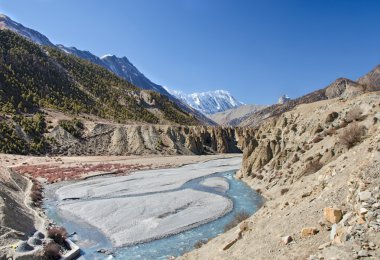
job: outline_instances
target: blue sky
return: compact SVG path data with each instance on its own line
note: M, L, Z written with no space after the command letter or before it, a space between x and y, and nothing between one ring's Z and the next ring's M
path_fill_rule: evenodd
M339 77L346 77L356 79L380 63L380 17L378 13L380 9L380 1L372 0L318 0L313 1L269 0L258 1L248 0L116 0L109 1L96 0L0 0L0 12L4 13L27 26L37 30L48 36L53 42L88 50L100 56L108 53L128 57L148 78L159 84L187 92L203 91L221 89L229 90L236 98L246 103L267 104L276 102L279 96L285 93L292 97L297 97L327 85Z

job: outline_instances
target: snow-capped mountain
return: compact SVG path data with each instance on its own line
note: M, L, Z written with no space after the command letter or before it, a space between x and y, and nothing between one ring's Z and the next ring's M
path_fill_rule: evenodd
M113 55L106 55L100 58L88 51L80 50L74 47L69 47L59 44L55 45L44 35L32 29L26 27L21 24L14 21L5 15L0 14L0 29L7 28L17 33L38 44L53 47L57 47L65 52L99 65L111 71L120 77L123 78L136 86L141 88L155 91L165 95L170 96L170 94L161 86L152 82L143 74L125 57L119 58Z
M281 96L278 101L278 104L284 104L292 99L287 95L285 94Z
M181 100L185 102L190 106L195 109L205 114L212 114L241 106L243 103L238 101L227 91L223 90L219 90L199 93L186 94L181 91L171 90L166 87L164 87L169 93Z
M0 29L8 29L13 31L18 34L23 36L33 42L41 45L59 48L66 53L71 54L95 64L99 65L109 70L122 78L143 89L152 90L168 96L173 101L182 109L188 113L192 114L202 122L209 125L215 125L215 122L205 116L197 110L191 107L181 100L179 100L170 94L161 86L152 82L146 77L125 57L121 58L111 55L102 56L101 58L88 51L80 50L74 47L68 47L59 44L55 45L44 35L32 29L26 27L21 24L14 21L6 15L0 14Z

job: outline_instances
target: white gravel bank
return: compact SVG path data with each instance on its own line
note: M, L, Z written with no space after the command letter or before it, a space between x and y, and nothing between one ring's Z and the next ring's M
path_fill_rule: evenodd
M239 169L242 157L223 159L188 165L175 169L153 170L138 172L128 176L112 177L102 177L67 185L55 191L60 199L59 208L64 211L79 218L100 229L112 241L115 246L124 246L149 241L172 234L178 233L211 221L223 215L232 210L232 201L224 197L215 194L188 189L178 189L185 183L193 179L219 172ZM222 178L213 178L203 181L203 185L217 188L220 192L228 190L228 183ZM76 200L62 200L76 197Z

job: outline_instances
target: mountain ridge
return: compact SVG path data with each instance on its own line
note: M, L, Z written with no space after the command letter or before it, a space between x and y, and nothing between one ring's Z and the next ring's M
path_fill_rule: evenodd
M152 82L147 78L125 57L119 58L113 55L105 55L100 58L88 51L80 50L75 47L67 47L61 44L54 44L44 35L35 30L28 28L21 24L14 21L4 14L0 14L0 29L8 29L22 36L30 41L41 45L59 49L67 54L70 54L102 67L106 69L125 80L140 88L154 91L166 96L184 111L193 115L204 124L209 125L216 125L216 123L198 111L192 108L182 101L177 99L171 95L161 86ZM123 67L127 67L131 69L130 71L123 70ZM109 56L114 57L112 61L109 61Z
M288 101L282 104L275 104L254 113L239 124L239 126L257 126L266 119L271 117L278 116L293 109L297 106L302 104L306 104L328 99L341 98L345 99L357 96L363 93L368 92L376 91L380 90L380 73L379 66L377 66L368 73L364 75L356 81L341 77L322 89L318 89L305 95Z
M80 50L75 47L67 47L61 44L53 44L46 36L35 30L27 27L19 23L14 21L9 17L3 14L0 14L0 28L7 28L21 35L38 44L53 47L55 46L67 53L72 54L104 67L115 73L117 75L127 80L131 83L143 89L153 90L162 94L170 95L163 87L152 82L143 74L125 57L118 58L120 57L113 56L112 61L108 57L110 56L101 56L105 58L103 59L86 50ZM131 71L123 70L123 67L127 67L131 69Z
M184 101L190 106L206 115L214 114L220 112L230 109L239 107L244 104L237 100L226 90L218 90L212 91L198 92L187 94L181 91L176 90L172 90L167 87L164 87L168 92L179 99Z

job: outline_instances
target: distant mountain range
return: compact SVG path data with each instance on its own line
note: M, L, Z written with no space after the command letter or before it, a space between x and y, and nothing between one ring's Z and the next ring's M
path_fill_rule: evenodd
M219 90L199 93L186 94L182 91L172 90L166 87L165 88L168 92L179 99L185 102L190 106L195 109L207 115L213 114L231 109L236 108L244 104L238 101L227 91L223 90Z

